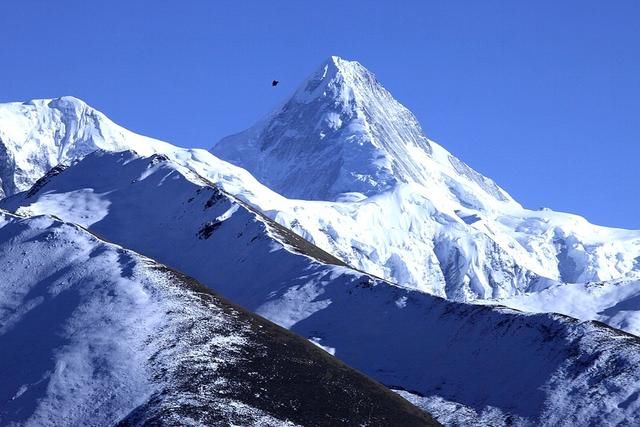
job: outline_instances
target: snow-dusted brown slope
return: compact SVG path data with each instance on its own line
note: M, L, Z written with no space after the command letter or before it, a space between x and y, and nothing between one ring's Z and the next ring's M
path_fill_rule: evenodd
M352 370L312 344L226 301L191 279L135 253L104 242L79 227L45 216L22 218L0 211L0 424L33 426L192 425L244 425L269 426L316 425L435 425L428 416L377 383Z

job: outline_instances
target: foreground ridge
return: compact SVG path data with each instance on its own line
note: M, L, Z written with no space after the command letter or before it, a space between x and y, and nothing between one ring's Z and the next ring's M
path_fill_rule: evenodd
M0 424L52 425L56 422L67 425L175 425L179 424L292 426L297 425L388 425L398 422L414 426L437 425L429 416L378 384L351 369L312 344L271 323L232 304L190 278L131 251L104 242L75 225L44 216L21 218L0 211L0 268L3 272L0 290L5 305L0 310L0 376ZM33 273L25 276L25 267Z

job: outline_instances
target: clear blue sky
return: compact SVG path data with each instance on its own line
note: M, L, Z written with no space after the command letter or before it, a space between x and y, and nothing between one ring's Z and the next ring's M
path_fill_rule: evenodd
M348 1L344 0L302 1L81 1L0 1L0 102L71 95L80 97L128 129L186 146L208 147L223 136L246 128L282 101L323 60L331 54L358 60L374 72L382 83L418 116L427 134L481 172L491 177L529 208L547 207L578 213L599 224L640 229L640 0L594 1ZM282 82L275 90L269 84L274 77Z

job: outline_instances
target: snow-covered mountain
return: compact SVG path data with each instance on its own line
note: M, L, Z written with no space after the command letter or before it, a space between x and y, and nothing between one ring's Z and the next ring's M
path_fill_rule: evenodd
M279 222L352 265L400 284L417 287L456 300L506 297L542 289L558 282L582 282L614 279L640 271L640 232L610 229L591 225L581 217L549 211L533 211L524 209L492 181L475 171L424 135L414 116L394 99L361 64L332 57L299 88L289 100L252 128L222 140L211 149L215 155L246 169L264 184L288 197L328 201L324 204L295 201L293 210L276 204L258 205Z
M333 56L299 88L289 101L260 123L244 132L223 139L212 150L217 156L248 169L256 178L272 189L290 198L328 200L357 196L349 193L361 193L367 197L393 188L398 182L422 181L427 179L424 168L411 159L414 153L431 153L431 147L414 116L394 99L377 81L375 77L357 62L349 62Z
M540 290L558 283L601 281L636 275L640 269L640 232L597 227L578 216L547 211L526 211L492 181L477 173L423 134L414 117L390 96L362 65L332 57L299 89L290 101L250 130L214 146L214 152L250 169L259 176L274 173L273 179L261 177L277 187L293 180L289 191L299 191L298 196L326 197L328 201L288 199L268 189L243 169L227 164L201 150L188 150L128 132L82 102L71 98L0 105L0 133L6 161L0 172L6 194L26 189L58 162L69 163L97 147L110 151L131 149L141 154L161 153L205 177L299 235L356 268L397 283L456 300L503 298ZM335 181L331 181L330 164L343 164ZM329 126L324 118L338 114L343 118ZM323 146L331 147L322 157L315 152ZM301 175L316 176L308 183ZM294 158L302 159L296 168Z
M476 172L426 137L413 114L396 100L377 80L375 76L359 63L333 56L305 81L287 102L250 129L219 141L211 150L216 156L247 169L260 181L270 188L290 198L336 201L377 195L407 183L417 183L429 187L449 186L446 197L460 204L490 206L495 201L518 206L508 194L489 179Z
M499 425L586 425L628 423L640 417L640 403L636 392L640 379L640 341L633 337L594 322L583 322L555 314L527 314L503 307L489 307L455 303L414 290L399 287L346 267L337 259L290 232L195 172L161 154L143 158L131 152L117 153L96 152L59 173L49 175L30 190L3 201L22 215L46 212L79 223L97 235L136 250L184 272L236 302L316 343L343 361L394 389L435 414L446 424L469 425L473 423Z
M131 149L149 155L160 149L165 143L135 134L113 123L105 116L77 98L67 96L55 99L35 100L22 103L0 104L0 197L7 196L27 189L53 167L59 164L67 164L98 149L117 151Z
M0 211L0 379L0 424L32 426L107 425L245 425L268 426L321 425L435 425L429 417L387 389L342 364L316 346L228 302L187 277L138 254L104 242L79 227L44 216L22 218Z
M249 130L219 142L212 151L234 165L203 150L185 149L128 132L77 99L67 98L0 105L0 176L4 198L0 207L25 215L51 214L88 228L91 232L186 273L243 306L311 340L314 344L397 391L449 424L575 425L630 424L640 416L638 338L590 321L584 322L556 314L528 314L501 307L468 305L438 299L498 301L531 312L557 311L587 320L596 319L637 334L640 329L637 300L640 266L640 232L595 226L579 216L545 210L526 210L491 180L481 175L425 136L411 113L397 102L361 64L332 57L285 104ZM86 247L68 236L59 243L44 232L22 242L18 227L11 226L0 251L7 269L24 257L30 267L50 265L42 250L34 257L20 245L43 245L52 250L70 244L66 257ZM39 328L21 310L44 306L45 293L34 292L0 313L17 318L28 332ZM41 270L26 275L24 287L63 286L62 278L85 267L73 265L59 274ZM83 308L94 304L92 292L69 308L90 326ZM44 311L46 325L61 325L59 300ZM163 340L175 339L182 323L195 318L183 310ZM111 263L89 281L91 287L100 274L122 283L107 272L121 271ZM26 341L9 354L17 360L33 345ZM145 352L138 339L150 331L141 320L142 333L128 342ZM24 406L16 405L10 419L24 419ZM27 401L29 409L60 396L53 394L43 400ZM116 392L113 409L126 398ZM66 340L52 353L64 355ZM97 329L79 337L99 338ZM95 257L84 257L89 269ZM45 328L47 340L57 335ZM159 283L150 274L149 287ZM108 325L118 329L117 318ZM232 332L216 329L224 337ZM154 369L141 362L136 367ZM61 261L49 268L68 265Z

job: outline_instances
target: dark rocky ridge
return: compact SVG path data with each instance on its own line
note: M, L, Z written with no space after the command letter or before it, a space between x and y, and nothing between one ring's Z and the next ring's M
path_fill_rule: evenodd
M193 279L154 261L106 242L78 226L45 216L24 218L0 211L4 221L0 227L0 268L9 269L15 263L10 246L28 264L44 265L49 273L47 277L24 277L22 284L30 296L42 294L40 303L23 316L12 317L14 301L9 300L0 320L10 319L9 333L0 333L0 376L7 380L0 383L0 424L29 422L41 403L65 402L59 411L61 424L106 425L104 421L92 422L93 417L126 411L118 417L118 425L184 425L194 422L201 425L358 425L381 426L387 425L420 426L439 425L425 413L383 386L351 368L308 341L226 300ZM71 338L94 336L87 329L106 341L122 339L128 356L137 360L131 352L147 354L127 375L144 375L152 385L149 398L134 389L122 388L122 368L114 365L110 352L73 353L73 357L88 361L79 380L72 368L56 372L56 376L72 380L53 392L48 391L52 383L45 371L50 362L66 365L57 355L72 342ZM137 323L143 322L145 307L158 307L162 314L160 323L154 323L126 338L119 336L115 319ZM99 401L77 401L65 394L89 389L102 381L107 388ZM33 376L46 379L41 388L32 387L24 395L14 394L16 385L29 383ZM87 306L96 315L79 324L80 335L67 329L70 321L82 318ZM0 285L0 291L10 290L22 276L11 273ZM136 290L150 296L148 300L133 298L137 308L132 311L130 295L137 295ZM35 344L29 331L35 326L41 334ZM34 351L42 362L34 365L29 362ZM100 343L84 342L88 349L102 348ZM66 283L64 292L50 292L61 283ZM86 258L70 256L83 247ZM104 313L98 301L109 304ZM49 351L53 360L45 361Z
M172 385L170 389L162 390L120 422L119 426L156 425L174 425L174 421L185 417L197 420L206 425L223 425L229 421L242 425L251 420L238 416L230 420L221 413L209 410L206 403L224 398L242 402L271 414L277 418L306 426L364 425L369 426L433 426L440 425L428 415L385 387L354 370L308 341L226 300L191 278L158 264L157 267L173 277L176 284L197 295L200 303L206 306L212 306L228 315L229 325L220 325L201 318L199 323L216 335L222 329L248 328L252 348L235 355L239 361L224 366L217 373L202 368L203 363L183 363L172 371L159 371ZM181 397L197 395L220 376L229 380L223 389L194 401L179 402ZM194 336L186 330L181 339L194 340ZM215 359L218 354L211 354L211 359Z

